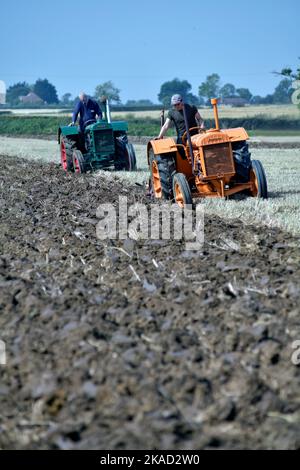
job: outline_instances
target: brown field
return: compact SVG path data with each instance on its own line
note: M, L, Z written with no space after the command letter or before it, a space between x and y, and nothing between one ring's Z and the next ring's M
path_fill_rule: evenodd
M121 240L101 240L96 236L97 208L102 202L117 207L119 196L127 197L129 204L142 203L150 210L150 202L145 193L144 183L148 175L144 145L136 145L139 171L131 173L66 174L60 169L56 142L0 138L0 339L6 343L7 365L0 365L1 428L0 449L118 449L170 449L300 449L299 390L300 383L299 368L292 360L294 341L299 340L300 268L300 148L254 148L251 155L264 161L269 183L270 199L266 201L251 199L231 201L221 200L199 202L205 207L205 240L201 251L186 251L184 240L143 240L138 237Z

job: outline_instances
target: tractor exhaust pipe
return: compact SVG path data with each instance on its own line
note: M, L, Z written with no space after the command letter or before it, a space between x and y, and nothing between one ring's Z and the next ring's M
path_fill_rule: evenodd
M105 116L105 120L109 123L111 123L111 116L109 102L108 98L106 96L102 96L100 101L101 101L102 106L102 110L104 111ZM104 110L103 108L104 106Z
M212 99L211 98L211 103L213 107L214 113L215 124L216 126L215 130L220 131L220 126L218 113L218 109L217 105L218 103L218 99L216 98Z
M110 123L111 123L111 115L110 110L109 101L110 100L106 99L106 112L107 122Z
M185 105L183 102L183 113L185 124L186 131L187 135L187 139L189 147L189 151L191 159L192 165L192 171L193 175L195 174L194 171L194 157L192 144L191 140L191 136L189 131L189 127L187 117Z

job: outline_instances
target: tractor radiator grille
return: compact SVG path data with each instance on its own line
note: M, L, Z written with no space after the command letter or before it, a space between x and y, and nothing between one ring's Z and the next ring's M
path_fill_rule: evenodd
M235 171L232 158L230 146L227 142L223 144L213 145L204 147L204 159L206 174L209 177L227 174L236 172Z
M108 129L109 130L98 130L94 132L95 152L100 153L107 150L111 150L114 151L114 142L112 130Z

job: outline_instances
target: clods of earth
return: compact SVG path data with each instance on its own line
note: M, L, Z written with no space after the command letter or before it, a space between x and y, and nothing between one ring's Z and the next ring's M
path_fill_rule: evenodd
M300 338L300 255L299 240L276 229L244 225L239 220L229 221L209 216L205 216L205 243L201 250L188 252L184 241L126 239L101 241L96 235L96 209L102 202L117 205L120 196L127 196L130 203L137 202L149 204L143 187L126 183L112 175L66 175L56 164L46 164L2 156L0 172L0 340L5 343L7 364L0 366L0 448L5 449L294 449L300 448L300 367L292 363L293 343Z

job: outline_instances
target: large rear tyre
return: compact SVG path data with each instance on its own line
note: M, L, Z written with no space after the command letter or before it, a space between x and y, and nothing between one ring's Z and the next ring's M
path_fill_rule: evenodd
M85 170L85 165L84 158L80 150L74 150L73 153L73 165L75 173L85 173L86 169Z
M135 171L137 170L136 157L134 148L132 144L131 143L127 143L129 144L126 144L126 171Z
M61 134L60 141L60 142L61 164L64 171L74 171L73 162L73 152L75 148L75 142L62 135Z
M173 178L173 190L175 201L182 209L186 206L192 206L193 203L192 198L191 190L187 180L184 174L180 173L176 173Z
M115 170L120 171L124 170L127 171L136 171L137 168L135 151L133 145L128 142L128 138L126 134L123 134L116 136L115 141L116 154L115 163Z
M169 200L173 198L173 194L172 179L176 171L175 163L174 158L172 154L154 155L152 148L149 152L149 161L151 177L151 192L153 197L160 199Z
M268 198L268 194L267 181L264 169L262 163L258 160L253 160L252 163L252 167L250 171L250 179L253 184L253 188L250 192L251 196L261 198L267 199Z
M245 141L241 141L237 142L233 142L232 145L233 155L235 164L236 172L236 180L241 183L249 181L251 166L251 154L249 151L248 143Z

